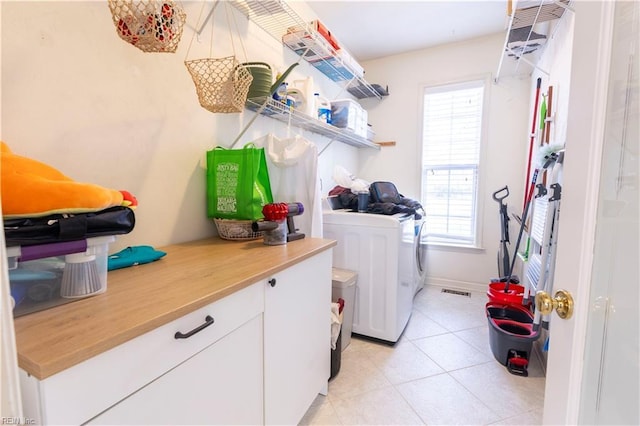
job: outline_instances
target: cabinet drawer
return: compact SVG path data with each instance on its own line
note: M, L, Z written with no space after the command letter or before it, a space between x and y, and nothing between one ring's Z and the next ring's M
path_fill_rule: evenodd
M262 315L258 315L221 339L101 414L89 421L88 425L263 425L263 373L262 340L263 326Z
M34 396L24 401L25 415L45 424L77 424L85 422L201 351L264 311L264 292L262 282L239 291L194 312L48 378L40 381L21 371L21 384L24 393ZM175 339L176 332L185 333L204 325L206 316L213 317L213 323L187 338Z

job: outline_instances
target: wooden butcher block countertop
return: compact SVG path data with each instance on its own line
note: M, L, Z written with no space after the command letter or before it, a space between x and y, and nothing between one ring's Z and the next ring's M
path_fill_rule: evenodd
M233 242L213 238L192 242L160 247L168 255L152 263L112 271L108 272L107 289L105 293L24 316L15 319L15 327L19 367L39 379L43 379L119 345L270 276L335 245L336 241L316 238L307 238L276 246L267 246L260 240L245 242Z

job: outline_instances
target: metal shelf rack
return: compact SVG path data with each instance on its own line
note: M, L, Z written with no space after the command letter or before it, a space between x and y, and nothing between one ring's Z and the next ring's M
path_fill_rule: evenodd
M380 149L379 145L346 129L339 128L322 122L305 114L287 107L284 103L268 98L265 104L264 99L248 99L246 104L247 108L260 114L291 125L332 139L353 146L360 148L366 147L367 148Z
M520 65L524 63L529 66L531 70L537 69L548 76L548 72L536 65L547 43L539 47L535 45L535 41L532 37L536 25L541 23L561 19L567 10L572 11L571 0L524 0L515 2L515 9L511 12L503 49L496 75L496 83L502 74L516 75L520 69ZM517 52L509 47L511 31L528 28L528 35Z
M303 30L311 40L314 47L309 49L293 50L305 58L309 57L322 58L324 69L330 69L335 81L344 81L346 90L360 98L374 97L380 99L387 94L386 90L373 86L364 79L353 65L343 60L331 47L325 39L304 20L283 0L231 0L231 4L249 19L254 22L266 32L278 41L283 43L283 35L287 34L293 28ZM300 39L301 44L310 44L308 39L305 43Z

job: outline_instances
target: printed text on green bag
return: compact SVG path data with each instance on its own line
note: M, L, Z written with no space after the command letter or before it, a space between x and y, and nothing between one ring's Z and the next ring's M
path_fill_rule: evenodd
M232 213L236 213L237 211L236 197L239 171L239 164L235 163L222 163L217 165L216 170L216 179L219 184L217 187L217 203L216 207L219 212Z

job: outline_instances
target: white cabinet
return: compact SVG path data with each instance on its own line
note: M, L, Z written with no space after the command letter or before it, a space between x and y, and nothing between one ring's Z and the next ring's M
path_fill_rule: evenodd
M32 419L38 424L84 424L104 412L103 417L94 419L99 423L122 424L186 424L191 419L201 419L205 423L214 423L219 411L222 419L233 409L229 401L233 400L242 406L242 412L253 419L254 413L259 413L258 424L262 418L262 403L263 399L261 321L264 304L264 289L262 284L254 284L156 329L40 381L21 370L20 376L25 416ZM206 316L214 318L212 323L186 339L175 339L176 332L186 333L205 324ZM240 391L233 384L234 380L241 380ZM210 393L211 399L201 398ZM221 397L228 390L232 394ZM191 401L199 393L198 399Z
M172 425L185 424L261 424L263 419L262 370L262 316L259 315L206 349L202 351L102 414L88 423L105 425L126 424L168 424Z
M297 424L300 420L318 393L326 394L328 381L330 374L330 327L331 273L332 251L327 250L274 275L266 284L264 321L265 411L265 424Z
M324 250L311 255L301 255L267 279L263 278L208 305L41 380L20 369L24 414L36 424L173 424L298 424L318 393L326 393L330 371L331 250ZM240 281L246 278L238 272ZM280 247L268 247L277 251Z

